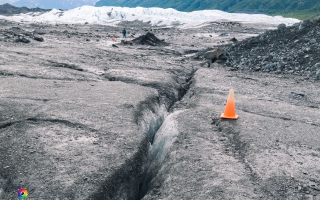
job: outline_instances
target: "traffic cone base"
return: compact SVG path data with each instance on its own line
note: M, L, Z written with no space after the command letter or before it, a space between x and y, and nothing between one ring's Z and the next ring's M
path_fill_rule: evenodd
M238 115L232 116L225 116L223 112L220 117L220 118L227 119L238 119Z
M229 93L228 99L226 105L224 113L221 114L220 118L229 119L238 119L238 115L236 115L235 103L234 98L234 92L232 88Z

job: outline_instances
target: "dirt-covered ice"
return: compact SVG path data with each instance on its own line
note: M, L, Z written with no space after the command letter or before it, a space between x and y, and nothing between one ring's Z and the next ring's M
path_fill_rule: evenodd
M289 74L280 75L256 72L238 71L220 64L207 62L201 54L209 47L229 43L234 36L238 41L277 27L270 25L216 22L194 28L162 27L136 21L131 22L125 21L113 27L95 24L73 24L19 23L0 20L0 199L16 198L17 188L27 188L31 199L43 199L49 195L54 199L265 199L320 199L319 143L320 123L318 118L320 101L319 81ZM237 121L220 120L219 116L223 111L229 89L235 89L236 106L239 117ZM151 32L158 38L170 45L132 44L128 41ZM121 38L122 27L127 29L127 38Z

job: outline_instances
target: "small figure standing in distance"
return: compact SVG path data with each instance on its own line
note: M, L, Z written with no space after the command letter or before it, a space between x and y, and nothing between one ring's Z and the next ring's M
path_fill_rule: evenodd
M122 31L123 37L124 38L126 38L126 32L125 27Z

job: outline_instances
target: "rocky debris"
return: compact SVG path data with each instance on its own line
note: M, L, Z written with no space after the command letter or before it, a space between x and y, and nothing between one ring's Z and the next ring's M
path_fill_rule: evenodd
M47 12L51 10L51 9L32 8L31 9L26 7L16 7L11 5L7 3L7 4L0 5L0 15L4 15L8 16L22 13L35 12Z
M316 78L320 63L320 19L317 18L313 20L307 20L289 27L287 27L283 24L278 25L277 30L269 30L262 34L256 37L249 38L235 44L230 44L225 47L227 54L227 60L226 65L240 70L259 71L280 74L291 74Z
M17 36L21 34L25 34L27 32L25 31L19 27L12 27L6 30L4 30L7 34L11 34L12 35Z
M6 42L16 42L29 43L30 41L30 39L34 39L34 33L32 32L27 31L19 27L15 27L15 26L10 28L1 30L0 28L0 39Z
M134 44L143 45L147 45L156 46L167 45L169 44L163 41L165 40L161 40L158 38L152 33L148 32L147 34L139 36L138 38L132 40L132 41Z

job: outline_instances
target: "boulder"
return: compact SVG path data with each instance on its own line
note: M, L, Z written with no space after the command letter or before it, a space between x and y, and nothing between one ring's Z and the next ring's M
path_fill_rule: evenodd
M16 43L17 42L30 43L30 40L29 40L24 37L18 37L20 38L16 39Z
M301 22L299 26L299 31L302 31L303 30L309 25L310 21L311 20L306 20L302 22Z
M310 39L309 42L310 44L314 44L317 43L316 39Z
M316 70L320 70L320 63L316 63L314 66L314 67Z
M39 35L34 35L33 39L37 41L42 42L44 41L43 37L37 36Z
M279 24L277 27L277 29L281 32L283 32L285 30L286 26L286 25L282 23L283 24Z
M220 56L224 54L224 49L220 48L214 48L206 52L204 56L206 59L210 59L210 60L214 59L218 59Z

